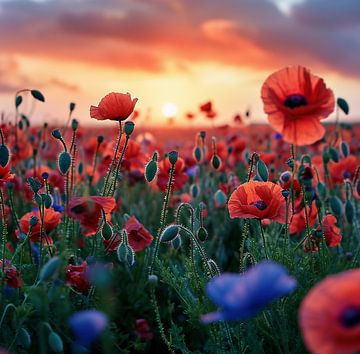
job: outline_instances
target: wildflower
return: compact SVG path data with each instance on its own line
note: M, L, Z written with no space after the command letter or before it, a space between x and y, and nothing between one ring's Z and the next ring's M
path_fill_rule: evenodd
M41 224L41 218L39 210L35 211L29 212L22 216L20 220L19 219L21 229L23 233L27 234L30 229L30 221L32 217L36 217L39 221L36 225L32 226L30 234L30 240L33 242L40 242ZM50 232L54 230L59 224L61 220L61 213L57 212L54 209L50 208L48 209L44 209L44 215L43 219L44 227L44 236L43 243L52 243L52 239L48 236ZM19 232L17 229L17 235L19 238Z
M335 225L337 221L336 217L334 215L328 214L330 215L326 215L322 222L322 226L326 243L329 247L336 247L341 244L342 237L340 234L340 229Z
M143 250L151 244L153 237L147 229L137 220L135 216L128 219L124 227L127 232L128 236L128 240L129 244L135 252Z
M14 179L15 175L10 172L10 166L8 165L4 167L3 168L0 164L0 186L8 182L10 182Z
M291 234L298 233L306 229L306 221L305 208L303 208L297 212L293 214L290 225L289 230ZM308 225L309 227L314 225L315 224L317 220L317 216L318 212L315 201L313 201L311 206L306 205L306 209L308 221Z
M89 291L91 285L88 278L88 274L86 272L87 264L88 263L84 262L82 264L77 266L75 265L69 265L66 267L65 274L65 283L75 290L85 295L87 295Z
M346 158L340 159L340 161L336 163L334 162L329 163L329 172L333 183L338 184L343 184L345 179L350 179L350 180L354 177L356 169L359 163L359 159L355 156L354 155L350 155Z
M149 325L146 319L137 319L135 325L135 334L142 340L150 340L153 338L153 334Z
M360 352L360 269L354 269L337 274L329 276L314 286L306 296L300 307L299 314L299 323L305 343L310 352L314 354L347 354Z
M77 344L85 347L89 347L91 343L95 341L101 334L105 329L107 325L108 321L107 316L103 313L99 311L95 310L84 310L86 311L81 311L74 314L69 318L69 323L72 330L76 338L76 342Z
M180 190L187 182L189 178L185 171L185 161L181 158L179 156L175 164L175 169L174 174L175 176L173 186L174 191ZM157 184L159 188L163 191L165 191L167 186L171 165L168 157L167 158L159 162L159 171L157 177Z
M96 233L99 222L102 215L102 209L108 217L112 210L116 207L116 203L113 197L90 196L88 197L73 197L69 203L67 212L70 217L79 221L82 228L82 231L85 236L88 236Z
M239 186L231 195L228 203L228 207L231 218L247 218L270 219L282 223L286 223L286 203L284 198L282 195L282 187L271 182L266 182L250 181Z
M22 279L16 267L14 265L13 266L9 260L5 260L4 266L4 282L8 287L13 289L22 287L23 283ZM3 260L0 260L0 269L2 269L3 267Z
M207 323L224 320L245 320L251 318L264 308L269 303L284 295L291 293L296 287L296 280L288 275L287 271L283 266L271 261L263 261L252 268L243 274L225 273L211 280L206 287L206 291L211 300L217 304L220 309L216 312L209 313L202 316L202 322Z
M325 128L321 125L320 120L326 118L334 109L334 95L332 91L326 87L323 79L311 74L309 70L301 66L288 67L276 72L269 76L263 85L261 92L261 96L264 104L264 110L268 115L268 119L270 123L275 130L283 135L283 138L286 142L297 145L305 145L312 144L322 138L325 132Z
M99 120L107 120L122 121L126 119L130 116L134 109L136 103L138 99L137 98L131 99L131 95L129 93L125 94L121 93L111 93L102 98L97 108L96 106L90 106L90 117Z

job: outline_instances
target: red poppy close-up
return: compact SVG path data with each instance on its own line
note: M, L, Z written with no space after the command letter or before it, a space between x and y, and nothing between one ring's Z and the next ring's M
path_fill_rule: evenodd
M67 212L70 217L74 219L79 221L84 235L89 236L95 234L97 230L100 218L102 217L102 211L103 209L108 219L110 217L109 213L110 214L116 206L116 200L112 197L91 196L87 197L73 197L69 202Z
M327 88L322 78L314 75L307 68L300 66L291 66L280 70L272 74L267 78L262 87L261 95L264 105L264 110L268 115L269 122L276 131L282 134L284 140L289 143L296 145L307 145L312 144L321 139L325 133L325 129L319 120L321 120L328 117L334 110L335 101L333 91Z
M131 216L125 224L124 229L127 231L129 244L135 252L143 250L151 244L153 240L153 236L150 233L144 226L144 225L137 220L135 216Z
M354 269L334 275L329 276L314 286L306 296L300 307L299 314L299 323L305 343L309 351L313 354L350 354L360 352L360 269Z
M228 209L231 218L249 218L268 219L282 223L286 223L286 203L282 193L282 187L271 182L249 181L239 186L232 194L228 202ZM288 217L290 221L290 216L288 216ZM289 215L290 213L290 208L289 209Z
M138 99L136 98L132 99L130 94L116 93L112 92L102 98L98 106L90 106L90 117L99 120L107 120L122 121L127 119L131 115L134 110L136 103Z
M32 227L30 234L30 240L34 242L40 242L41 225L41 221L40 223L41 218L39 210L29 212L22 216L19 221L21 230L24 234L28 234L30 227L30 217L35 216L38 220L36 225ZM52 243L52 239L48 236L50 232L54 230L59 223L60 225L62 213L58 212L51 208L47 209L44 209L44 226L45 236L43 240L43 244ZM17 230L17 236L20 234Z

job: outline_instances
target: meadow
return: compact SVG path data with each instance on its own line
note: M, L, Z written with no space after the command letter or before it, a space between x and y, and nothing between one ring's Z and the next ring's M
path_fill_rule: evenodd
M251 124L251 120L238 116L226 126L217 126L211 102L199 105L199 113L215 122L211 128L192 125L190 115L184 118L188 127L144 128L136 112L136 98L124 93L110 93L90 107L90 116L97 121L95 127L84 127L76 120L76 103L69 103L68 120L61 126L32 126L32 117L21 111L24 100L46 101L46 93L35 89L18 91L15 95L14 114L1 120L0 169L1 258L0 353L278 353L350 354L360 351L360 278L359 261L360 231L359 208L360 190L359 125L346 123L350 107L345 98L336 97L321 79L302 66L284 68L265 79L261 93L268 124ZM337 117L334 124L321 121L328 117ZM112 128L102 126L103 119L112 121Z

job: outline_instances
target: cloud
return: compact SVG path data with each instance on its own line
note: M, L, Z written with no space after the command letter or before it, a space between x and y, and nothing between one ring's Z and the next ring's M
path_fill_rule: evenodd
M8 34L0 37L0 46L3 52L36 56L69 62L79 62L87 64L128 70L141 70L154 73L166 71L170 62L175 62L176 66L185 68L194 61L200 63L214 62L232 66L271 69L286 65L299 63L317 68L324 68L350 76L360 77L360 68L357 59L360 55L359 20L360 2L356 0L333 1L321 0L309 0L293 6L290 12L285 14L270 0L196 0L121 0L85 1L53 0L41 3L16 0L0 4L0 31Z

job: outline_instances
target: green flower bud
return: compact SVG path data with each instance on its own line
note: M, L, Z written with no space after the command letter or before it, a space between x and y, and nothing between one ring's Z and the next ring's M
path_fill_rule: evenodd
M63 151L59 156L58 161L58 165L59 169L62 174L66 174L68 171L71 165L71 156L67 151Z

